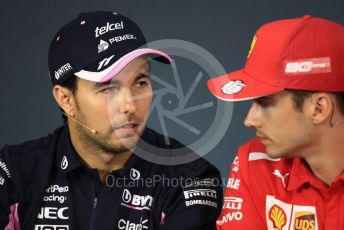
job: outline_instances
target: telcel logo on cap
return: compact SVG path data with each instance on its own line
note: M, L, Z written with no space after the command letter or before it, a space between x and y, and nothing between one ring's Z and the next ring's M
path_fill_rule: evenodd
M123 21L122 21L119 23L109 24L111 23L107 22L106 26L98 27L95 29L95 37L99 37L99 36L107 33L107 32L119 29L123 29L124 28Z

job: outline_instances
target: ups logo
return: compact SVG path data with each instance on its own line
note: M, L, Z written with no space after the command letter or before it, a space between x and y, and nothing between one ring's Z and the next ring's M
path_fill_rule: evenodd
M316 222L315 218L316 218L314 213L307 211L303 211L305 212L297 212L295 213L294 228L296 230L316 230Z

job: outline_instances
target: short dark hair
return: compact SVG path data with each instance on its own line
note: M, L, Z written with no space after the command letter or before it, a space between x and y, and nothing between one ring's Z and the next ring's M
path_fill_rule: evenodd
M286 91L292 94L292 98L294 103L295 109L299 111L302 111L303 103L305 99L310 97L313 94L318 92L316 91L310 91L296 90L286 89ZM342 115L344 115L344 92L330 92L330 94L334 95L336 100L337 105Z
M77 79L76 81L77 77L75 76L73 77L72 77L68 79L64 82L60 84L61 86L66 88L70 90L74 96L77 90ZM61 107L60 109L62 112L62 118L65 125L67 122L67 118L62 109Z

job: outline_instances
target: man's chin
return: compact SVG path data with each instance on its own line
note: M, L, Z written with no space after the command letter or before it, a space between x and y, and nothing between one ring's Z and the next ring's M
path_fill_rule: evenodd
M114 143L117 143L113 145L115 146L119 146L124 149L130 150L134 149L138 142L139 141L139 137L135 135L136 136L127 136L119 138L117 137Z
M275 159L281 158L284 157L288 157L289 154L283 151L275 150L267 148L266 151L266 153L270 158Z

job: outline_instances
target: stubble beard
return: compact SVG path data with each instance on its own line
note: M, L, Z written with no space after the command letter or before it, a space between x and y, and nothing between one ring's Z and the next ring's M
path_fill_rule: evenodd
M111 143L111 134L114 130L110 130L106 132L108 134L103 134L99 132L95 133L91 133L90 131L85 129L82 125L78 124L76 124L76 128L77 134L79 140L85 148L90 149L91 149L96 152L100 152L108 154L115 155L126 152L131 151L134 149L136 144L126 145L125 145L121 143L115 144L116 143ZM84 123L83 119L78 118Z

